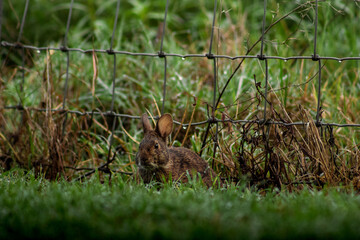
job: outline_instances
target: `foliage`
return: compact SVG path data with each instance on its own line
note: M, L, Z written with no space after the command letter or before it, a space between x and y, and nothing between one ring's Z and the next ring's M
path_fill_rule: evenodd
M359 163L359 128L317 129L310 120L316 117L318 63L310 60L268 60L270 89L267 116L272 120L288 122L309 121L309 127L288 127L229 124L219 124L218 149L214 157L213 143L215 126L211 128L205 148L201 149L206 126L174 129L178 134L171 139L174 145L185 145L199 152L203 149L203 155L223 177L237 181L245 177L251 184L262 187L296 188L298 183L310 183L319 186L345 184L360 188ZM31 168L51 179L56 179L60 174L70 180L83 173L74 169L94 169L107 161L108 157L114 157L113 171L135 172L134 156L142 136L139 121L124 118L117 119L114 135L114 145L108 155L112 119L103 115L85 116L55 112L36 112L33 108L60 109L63 103L66 74L66 53L51 50L38 52L29 50L24 51L24 70L22 66L21 49L1 48L0 160L7 170L14 165ZM177 121L196 122L206 120L213 101L213 62L205 58L189 58L167 57L167 91L165 108ZM164 60L160 58L123 55L116 55L115 96L115 112L138 116L147 111L157 116L162 100ZM272 27L265 36L264 53L269 56L313 55L314 33L314 1L269 1L267 8L266 27L295 9L291 14ZM100 54L86 54L70 52L69 82L66 105L70 111L109 111L111 105L114 55ZM224 0L218 2L213 53L221 55L244 55L254 45L250 55L258 55L261 44L255 44L261 36L263 9L263 1L258 0L249 2ZM163 50L168 53L205 53L209 51L213 6L213 1L186 1L170 1ZM321 105L323 122L359 123L359 61L341 62L326 60L322 62ZM114 41L114 49L135 52L157 53L160 48L162 23L166 1L122 1ZM359 56L358 29L359 7L355 1L348 4L338 1L319 1L319 14L317 52L322 56ZM258 59L246 59L226 90L215 113L216 118L255 120L263 118L265 81L264 63ZM117 0L105 1L75 1L68 37L68 46L85 49L109 49ZM70 2L37 0L30 3L21 43L39 46L58 47L62 45ZM17 42L24 3L20 1L3 2L5 15L2 30L2 41ZM241 60L218 59L217 64L217 96ZM19 104L30 108L23 112L4 109L4 106L15 106Z

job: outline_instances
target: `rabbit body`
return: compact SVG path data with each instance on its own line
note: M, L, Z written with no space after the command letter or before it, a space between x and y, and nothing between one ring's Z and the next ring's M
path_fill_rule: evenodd
M216 176L214 172L204 160L194 152L186 148L180 147L167 147L167 137L172 131L173 122L170 114L166 114L161 117L157 123L154 131L148 121L148 117L145 113L142 118L144 133L144 137L140 144L138 153L136 155L136 163L139 169L138 173L146 184L153 180L161 182L165 178L167 181L170 177L176 181L187 182L188 180L187 172L191 175L200 173L203 181L208 187L212 186Z

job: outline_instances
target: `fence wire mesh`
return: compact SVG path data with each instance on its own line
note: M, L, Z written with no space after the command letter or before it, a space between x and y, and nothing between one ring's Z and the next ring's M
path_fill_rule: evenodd
M9 61L8 55L14 52L19 53L21 65L17 67L21 74L19 81L19 94L18 105L1 105L1 111L17 110L22 114L21 118L25 118L26 112L40 112L48 114L59 114L63 116L59 138L63 139L66 134L69 114L92 119L97 115L107 119L109 123L105 127L109 135L106 161L100 164L97 169L110 173L109 165L114 161L116 149L112 150L114 143L114 132L122 119L140 119L140 116L116 112L115 107L117 75L117 56L124 56L154 58L160 58L163 62L163 69L161 115L166 111L166 102L169 98L167 90L173 86L168 86L168 72L172 70L168 63L168 58L195 59L207 59L212 69L208 74L212 77L212 99L207 99L207 115L205 120L194 122L174 121L175 124L185 127L208 125L202 139L201 154L209 142L209 135L213 144L212 157L213 168L219 146L219 133L227 124L236 125L244 130L250 125L262 126L267 143L271 134L271 126L281 126L285 127L296 126L309 128L312 121L320 132L324 129L332 129L328 132L332 134L334 127L343 128L360 128L360 123L347 123L327 122L322 116L323 107L322 102L323 81L324 61L335 61L341 63L352 61L360 61L360 56L348 56L344 57L332 56L323 56L318 50L319 1L307 1L299 4L290 12L276 19L269 24L266 16L269 15L268 1L264 0L262 4L263 9L260 38L247 50L246 54L234 56L219 54L214 54L217 27L216 24L221 1L214 0L213 4L212 23L208 28L211 33L208 43L208 49L205 54L189 54L167 53L166 49L167 21L169 13L169 5L171 1L167 0L160 31L160 49L156 52L141 52L117 50L114 46L119 19L122 14L121 0L113 1L114 11L112 35L110 37L110 47L106 49L84 49L80 47L68 47L68 40L74 9L77 1L71 0L68 6L68 14L67 21L63 23L65 27L65 31L60 47L46 46L36 46L23 43L23 31L30 31L24 26L31 15L27 14L33 3L26 0L16 42L9 42L1 39L1 27L8 16L0 14L0 32L1 48L7 50L7 55L2 54L2 65ZM274 119L271 113L274 107L269 95L277 90L270 88L270 61L280 61L284 62L298 60L314 62L317 66L317 70L313 76L309 77L307 81L317 79L316 85L315 108L314 118L307 121L293 121L289 118ZM69 84L74 78L70 73L72 59L75 54L94 55L98 54L111 56L113 65L107 69L112 72L111 99L108 111L102 111L96 107L91 110L70 109L67 104L69 100ZM25 90L26 58L29 52L46 53L45 69L50 68L50 51L61 52L66 58L65 81L63 87L62 102L60 106L53 107L51 103L38 107L24 104L23 97ZM314 12L313 31L313 55L286 56L266 55L266 44L268 33L274 26L305 6L312 7ZM229 89L229 85L234 79L246 60L257 59L263 68L264 76L264 88L257 84L259 102L258 107L263 113L254 119L235 119L221 110L229 106L223 106L222 99ZM219 84L219 63L222 59L236 62L236 66L221 88ZM257 44L261 44L258 54L250 54ZM95 172L95 169L85 169L90 171L79 178L85 177ZM49 69L43 71L48 75L45 79L49 80L51 78ZM3 78L3 88L7 88L6 82ZM354 1L351 7L356 7L358 2ZM1 13L3 8L1 0L0 5ZM264 146L265 151L272 152ZM267 159L269 154L265 154ZM73 168L83 170L83 168Z

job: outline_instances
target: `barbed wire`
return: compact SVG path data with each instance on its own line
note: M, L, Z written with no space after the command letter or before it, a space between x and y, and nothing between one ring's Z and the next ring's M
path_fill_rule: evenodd
M340 62L349 61L360 61L360 57L344 57L322 56L317 52L318 22L318 0L314 1L309 1L299 6L266 28L267 0L264 0L262 26L260 38L250 50L260 41L261 46L259 54L251 55L249 50L245 55L232 56L226 55L218 55L212 53L217 7L217 0L214 0L214 5L209 48L206 54L189 54L167 53L163 51L163 46L168 12L169 0L166 1L161 37L161 42L159 51L155 53L122 51L113 49L114 38L119 14L120 4L120 0L117 1L115 16L113 24L113 30L109 49L90 49L72 48L68 47L68 33L70 29L74 0L70 1L69 11L66 26L65 34L60 47L47 46L43 47L28 45L21 43L22 36L29 6L29 0L27 0L25 5L18 37L16 42L1 41L0 47L21 49L21 74L20 93L24 92L25 72L25 49L36 51L47 51L51 50L63 52L66 56L66 65L65 82L63 92L63 99L62 106L58 109L51 109L37 108L30 106L23 106L21 97L18 105L1 107L1 109L23 111L37 111L42 112L49 111L59 113L65 115L62 132L62 136L64 136L68 113L80 116L88 116L101 115L113 118L111 129L107 162L104 166L108 167L111 161L111 148L113 144L113 136L115 129L117 118L140 119L140 116L136 116L114 112L116 68L116 55L123 55L149 57L158 57L164 60L163 98L162 103L161 114L163 114L166 99L167 77L167 57L178 57L183 59L190 58L206 58L213 62L213 94L211 115L208 113L208 119L203 121L182 124L179 120L173 122L184 127L204 125L207 124L207 129L204 135L202 150L204 148L210 128L214 123L216 126L215 137L213 138L214 148L213 153L215 157L217 147L218 123L246 124L251 123L270 125L297 126L307 126L309 122L296 122L274 121L267 118L269 65L268 67L268 60L275 60L287 61L296 60L311 60L318 63L316 117L314 121L318 127L330 126L337 127L360 127L360 124L351 124L327 123L320 119L321 107L321 94L322 60L336 61ZM66 106L68 95L69 67L71 59L69 53L72 52L78 52L84 54L93 53L97 53L113 55L113 67L111 97L111 103L109 111L103 112L98 110L88 111L69 110ZM221 98L231 80L245 59L257 59L264 63L265 73L265 80L263 118L258 120L235 119L227 118L221 119L215 118L215 113L221 100ZM307 4L314 4L315 8L313 56L266 56L264 48L265 37L270 28L288 16L297 9ZM242 60L229 78L224 86L221 90L219 96L217 96L217 72L218 68L217 63L217 59ZM0 1L0 40L1 40L2 12L2 1ZM154 118L158 119L159 115Z

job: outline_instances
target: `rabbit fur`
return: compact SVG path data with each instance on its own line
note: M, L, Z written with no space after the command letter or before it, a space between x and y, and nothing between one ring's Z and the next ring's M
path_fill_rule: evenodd
M189 149L181 147L167 147L167 137L171 134L173 126L173 120L171 114L165 114L161 116L156 125L155 130L153 130L149 121L147 114L143 114L141 119L144 133L144 137L140 144L139 149L136 155L136 164L138 167L138 173L146 184L153 180L160 182L165 178L167 180L171 177L174 181L188 182L188 174L195 174L200 173L203 182L209 187L211 187L216 178L216 174L202 158L194 152Z

